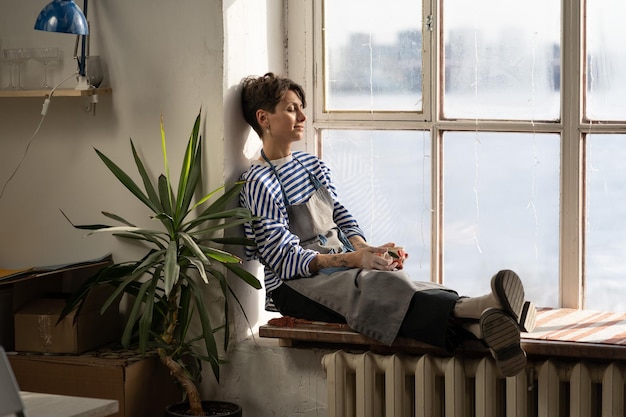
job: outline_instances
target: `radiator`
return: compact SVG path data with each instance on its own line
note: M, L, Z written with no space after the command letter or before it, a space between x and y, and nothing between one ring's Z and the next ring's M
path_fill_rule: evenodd
M569 362L550 360L529 362L526 370L515 377L505 378L500 376L492 358L438 357L434 356L382 355L369 352L356 354L338 351L323 356L322 363L327 375L329 417L467 417L471 416L482 417L582 417L587 416L624 417L625 372L623 364L614 362L603 363Z

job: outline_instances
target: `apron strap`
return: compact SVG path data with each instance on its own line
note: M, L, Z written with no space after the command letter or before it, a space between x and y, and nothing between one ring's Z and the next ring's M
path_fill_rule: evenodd
M266 155L262 149L261 151L261 156L269 165L277 179L281 187L281 191L283 196L284 202L286 206L290 206L290 202L285 191L283 183L280 177L277 172L275 167ZM297 161L307 173L311 182L316 190L317 190L323 186L320 180L307 169L295 155L292 155L293 159Z
M291 205L286 193L283 183L274 166L261 148L261 156L269 165L280 185L285 205L287 207ZM324 187L321 181L308 169L304 165L296 156L292 154L293 159L300 164L307 173L310 181L314 187L316 191ZM353 246L342 230L338 227L336 227L338 237L346 252L351 252L355 250Z
M269 164L271 169L276 177L280 185L282 194L283 196L285 206L289 206L290 204L289 200L285 191L284 186L281 179L276 170L275 167L267 157L264 152L265 151L261 150L261 155L264 160Z

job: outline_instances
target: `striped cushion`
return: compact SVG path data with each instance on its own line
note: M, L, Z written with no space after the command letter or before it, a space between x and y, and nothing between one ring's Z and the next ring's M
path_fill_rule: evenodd
M555 309L542 308L537 311L536 329L531 333L522 333L523 338L529 339L608 344L613 345L626 345L626 313L616 313L563 308Z

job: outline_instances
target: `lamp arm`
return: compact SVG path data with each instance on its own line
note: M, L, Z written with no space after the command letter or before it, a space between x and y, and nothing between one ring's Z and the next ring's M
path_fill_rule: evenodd
M81 57L79 61L79 75L83 77L86 75L86 61L85 57L86 57L87 44L89 40L89 34L85 35L81 35ZM83 13L87 20L87 16L88 10L88 0L84 0ZM87 21L89 29L89 24L88 19Z

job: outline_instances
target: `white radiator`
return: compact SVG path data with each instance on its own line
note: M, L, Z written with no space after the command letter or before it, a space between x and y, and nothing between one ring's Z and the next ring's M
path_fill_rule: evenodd
M356 354L339 351L324 355L322 363L326 371L328 390L328 417L468 417L472 416L481 417L583 417L587 416L624 417L625 370L622 364L613 363L559 362L551 360L536 362L529 361L527 368L516 377L506 378L499 376L492 358L475 358L395 355L380 355L369 352Z

